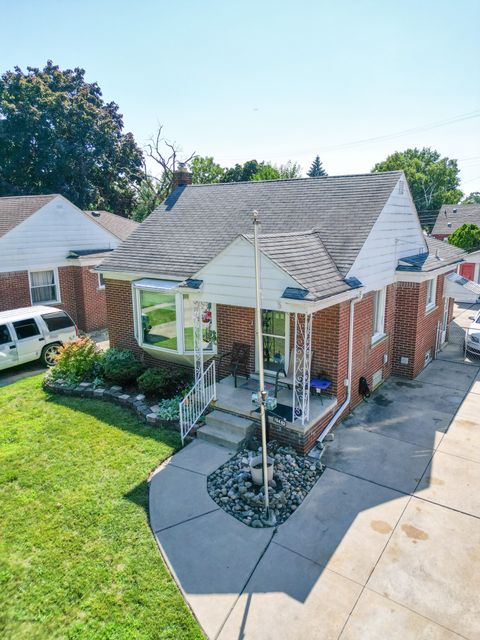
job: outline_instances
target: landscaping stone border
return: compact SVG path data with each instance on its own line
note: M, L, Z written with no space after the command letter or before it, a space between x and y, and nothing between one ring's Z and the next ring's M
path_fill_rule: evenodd
M83 382L76 385L61 379L55 380L44 379L43 384L44 388L50 392L61 395L89 398L94 398L108 401L131 411L148 424L173 430L180 432L180 424L179 419L172 420L168 420L161 418L155 413L156 405L149 405L145 395L140 393L125 393L120 385L115 385L100 387L92 385L94 383Z

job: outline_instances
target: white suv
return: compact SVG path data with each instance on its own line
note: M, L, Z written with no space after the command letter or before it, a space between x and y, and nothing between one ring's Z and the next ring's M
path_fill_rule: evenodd
M39 359L47 366L52 366L55 361L55 355L63 342L76 339L78 335L78 331L74 322L67 313L58 308L43 306L30 307L0 312L0 370Z
M471 318L473 321L469 328L466 330L465 343L465 350L475 355L480 355L480 311L478 311L475 316Z

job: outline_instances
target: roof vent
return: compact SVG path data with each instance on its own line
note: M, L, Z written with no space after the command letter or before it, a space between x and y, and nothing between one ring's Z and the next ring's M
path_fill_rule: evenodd
M404 181L402 180L400 180L398 186L398 190L400 195L403 195L404 191Z
M91 211L91 215L94 217L100 217L100 213L97 211Z
M458 210L459 209L455 208L452 210L452 213L456 214Z

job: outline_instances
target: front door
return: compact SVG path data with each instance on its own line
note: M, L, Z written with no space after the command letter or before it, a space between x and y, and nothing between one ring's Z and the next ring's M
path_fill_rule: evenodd
M289 326L288 322L289 316L284 312L280 311L262 310L263 349L261 354L257 353L257 357L263 357L264 368L266 372L276 373L279 369L287 371L288 367L289 351Z
M0 325L0 370L14 366L18 361L18 355L16 345L12 338L10 330L7 325Z
M442 320L441 343L442 346L445 343L447 334L448 320L449 298L445 296L444 300L444 304Z

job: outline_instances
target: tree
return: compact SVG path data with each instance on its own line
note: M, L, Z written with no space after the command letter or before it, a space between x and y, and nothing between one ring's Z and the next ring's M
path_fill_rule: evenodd
M438 211L442 204L458 204L463 194L458 187L460 182L459 177L459 171L456 159L442 158L439 152L430 148L414 148L400 152L396 152L374 166L371 172L382 172L396 170L404 170L418 213L427 212L432 214Z
M226 169L221 182L235 182L250 181L257 172L258 172L260 164L255 160L251 160L244 163L243 165L237 164L234 167Z
M49 60L43 69L28 67L26 74L18 67L3 74L0 79L0 196L48 193L60 193L82 209L107 209L125 215L132 210L136 187L142 179L142 154L131 133L123 133L123 118L114 102L105 103L98 83L87 83L84 78L86 72L80 68L61 70Z
M311 166L307 174L308 177L320 177L329 175L324 169L321 160L318 154L313 161Z
M275 180L280 178L280 174L278 169L272 165L261 162L263 163L260 163L256 172L250 179L252 181L271 180Z
M160 183L148 176L146 176L138 188L134 208L131 217L134 221L141 222L153 212L153 211L163 200L162 193L159 191Z
M280 179L296 179L301 177L302 170L301 166L297 163L290 160L285 164L283 164L277 167L279 174Z
M466 251L471 252L480 249L480 227L472 223L466 223L453 232L448 238L448 242L453 245L463 249Z
M461 201L461 204L480 204L480 192L472 192Z
M204 156L206 157L196 156L191 162L192 178L193 184L207 184L220 182L226 170L214 161L213 157Z

